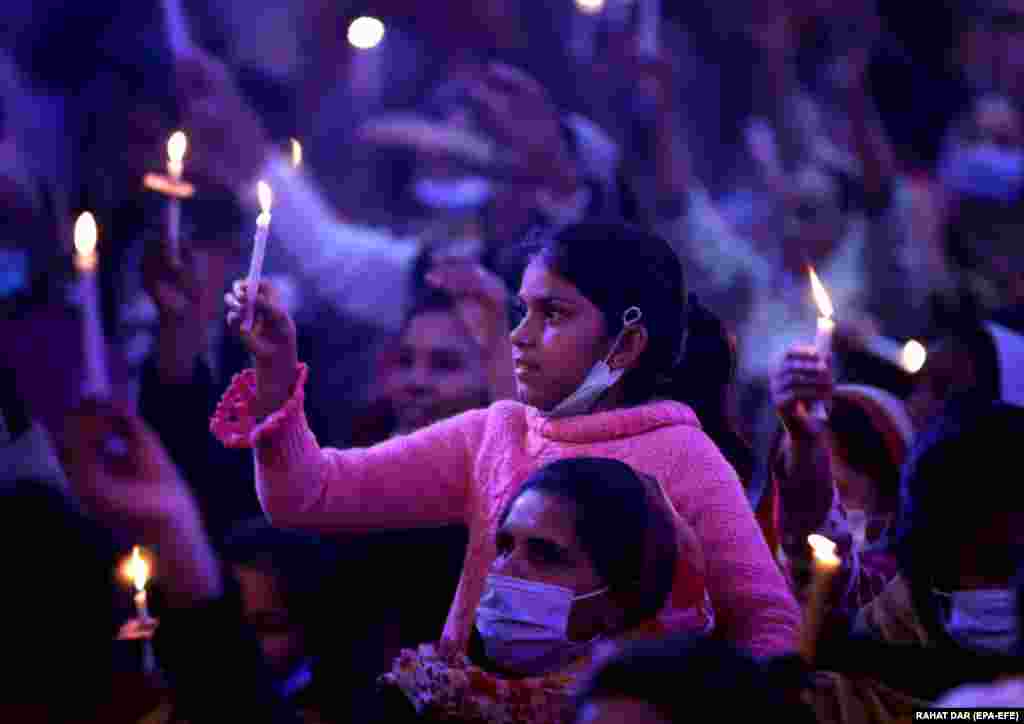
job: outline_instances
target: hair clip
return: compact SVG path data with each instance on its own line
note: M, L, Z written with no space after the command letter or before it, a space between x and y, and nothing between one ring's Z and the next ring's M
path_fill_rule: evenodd
M623 322L624 326L632 326L640 322L643 316L642 311L636 306L632 306L623 312Z

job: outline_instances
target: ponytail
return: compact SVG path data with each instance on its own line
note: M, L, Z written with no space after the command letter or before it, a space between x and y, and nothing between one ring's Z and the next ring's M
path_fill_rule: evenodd
M753 473L755 457L751 446L739 431L739 426L732 408L732 400L737 362L733 342L721 320L699 302L695 294L690 294L687 303L688 331L682 354L661 384L661 396L685 403L694 410L705 432L716 444L733 467L744 484L749 483Z

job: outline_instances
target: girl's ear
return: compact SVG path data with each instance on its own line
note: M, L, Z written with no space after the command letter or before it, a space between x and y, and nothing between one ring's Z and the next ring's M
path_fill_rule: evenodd
M616 351L610 361L610 368L615 369L630 369L634 367L642 354L648 346L649 338L645 325L640 324L625 329Z

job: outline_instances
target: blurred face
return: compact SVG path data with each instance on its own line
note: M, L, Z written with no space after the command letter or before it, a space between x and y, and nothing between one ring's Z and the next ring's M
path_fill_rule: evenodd
M541 259L535 258L526 269L518 296L518 303L521 320L511 334L518 398L523 403L545 411L551 409L575 390L595 363L607 355L611 344L602 313L569 282L550 270Z
M486 377L479 351L453 313L439 310L421 313L412 319L402 336L397 369L391 377L388 395L399 421L399 432L406 433L470 409L486 404L487 398Z
M569 588L577 596L600 590L605 585L598 575L589 556L580 545L575 532L575 510L572 502L531 490L519 496L513 503L505 523L499 528L496 538L497 556L491 567L490 573ZM622 618L611 596L606 594L575 602L570 616L568 632L571 641L587 640L608 630L608 622Z
M581 708L575 724L619 724L623 722L630 722L634 724L671 724L653 706L639 699L620 697L613 698L596 698L586 701Z
M241 589L244 615L246 622L257 635L265 658L275 674L282 677L287 676L304 655L304 645L300 628L291 618L284 602L278 582L275 577L263 571L246 566L235 566L234 570Z

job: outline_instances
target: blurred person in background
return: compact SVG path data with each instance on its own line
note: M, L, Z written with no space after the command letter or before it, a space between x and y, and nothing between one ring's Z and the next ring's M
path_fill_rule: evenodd
M1024 419L1023 409L968 394L952 401L942 416L920 436L904 470L895 548L899 564L899 575L861 611L849 638L841 629L823 637L818 649L818 673L812 699L820 721L888 721L908 714L912 708L926 708L947 690L967 682L989 681L1018 672L1019 617L1013 580L1021 561L1021 503L1018 487L1006 482L1006 471L1012 469L1013 451L1007 442L1020 436ZM985 481L986 495L964 495L962 481Z

